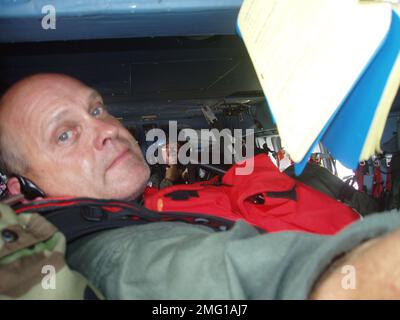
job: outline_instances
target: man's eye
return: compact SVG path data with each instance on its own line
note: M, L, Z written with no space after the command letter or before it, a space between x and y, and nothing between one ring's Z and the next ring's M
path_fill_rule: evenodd
M104 108L103 106L99 106L94 109L93 110L91 113L92 116L96 117L100 115L104 112Z
M73 131L69 130L64 132L58 137L58 139L60 142L64 142L71 138L72 136L72 132Z

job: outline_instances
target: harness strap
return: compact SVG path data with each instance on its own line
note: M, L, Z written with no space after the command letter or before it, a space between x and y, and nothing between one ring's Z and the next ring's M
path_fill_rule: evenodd
M386 193L390 193L391 191L392 182L391 180L392 170L390 165L388 163L387 168L386 178L385 185L385 191Z
M56 226L65 236L68 243L72 242L77 239L93 233L117 228L154 222L170 221L177 222L183 222L193 224L206 226L216 231L225 231L231 229L235 222L233 221L209 215L200 214L184 213L158 212L149 210L133 202L110 200L102 200L82 198L77 199L51 200L34 202L13 208L17 214L21 214L29 212L35 212L39 213Z
M339 192L338 199L342 202L347 203L345 202L350 202L352 199L356 190L351 186L347 184L343 184Z
M356 171L356 175L355 175L358 186L358 190L362 192L364 191L364 176L366 173L366 164L363 160L362 162L360 162L358 167Z
M374 170L373 183L372 194L374 198L379 199L383 191L382 180L382 176L380 166L380 161L378 160L377 159L374 163Z

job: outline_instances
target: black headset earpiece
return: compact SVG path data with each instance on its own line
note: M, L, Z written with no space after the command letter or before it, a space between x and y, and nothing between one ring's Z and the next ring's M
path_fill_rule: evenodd
M36 198L41 197L45 197L45 193L37 186L31 181L28 179L21 176L16 176L20 184L20 189L22 194L24 194L25 198L29 200L33 200Z

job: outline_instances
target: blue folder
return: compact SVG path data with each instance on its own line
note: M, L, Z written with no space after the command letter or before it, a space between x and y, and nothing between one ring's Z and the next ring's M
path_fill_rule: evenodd
M339 160L344 166L353 169L357 167L361 153L377 108L385 88L387 82L400 51L400 16L393 10L390 29L385 39L356 83L344 101L333 115L319 135L301 162L295 165L295 173L299 176L305 167L312 152L319 141L323 142L335 159Z

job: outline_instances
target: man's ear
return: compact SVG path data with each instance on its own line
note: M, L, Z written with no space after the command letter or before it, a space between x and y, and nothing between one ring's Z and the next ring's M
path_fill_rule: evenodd
M16 177L12 177L8 179L7 186L8 189L10 194L13 195L17 195L21 193L21 187L19 182L17 178Z
M21 194L21 187L20 183L16 177L12 177L8 179L7 186L9 192L12 196ZM42 197L37 197L34 199L28 200L25 198L24 198L19 201L23 203L23 204L28 203L31 201L36 201L45 199Z

